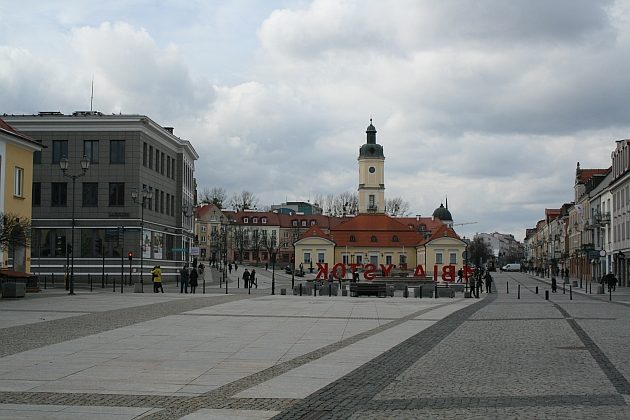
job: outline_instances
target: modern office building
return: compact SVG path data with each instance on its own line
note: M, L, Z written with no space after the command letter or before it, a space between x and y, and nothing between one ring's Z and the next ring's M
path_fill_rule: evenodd
M188 252L193 241L193 215L196 185L194 177L195 161L199 158L191 143L174 135L173 128L161 126L145 115L110 115L89 111L66 115L59 112L42 112L36 115L4 115L2 119L47 148L34 154L33 198L32 272L43 274L62 274L73 261L75 281L86 281L87 275L134 276L134 282L142 271L145 282L151 282L148 274L153 266L159 264L167 280L189 257ZM67 165L65 172L60 165Z

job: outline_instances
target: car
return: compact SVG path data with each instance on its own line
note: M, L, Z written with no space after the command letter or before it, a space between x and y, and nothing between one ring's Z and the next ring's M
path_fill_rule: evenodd
M291 265L287 265L284 269L286 274L292 274L292 269Z
M516 272L521 271L521 264L519 263L511 263L507 264L501 268L501 271Z

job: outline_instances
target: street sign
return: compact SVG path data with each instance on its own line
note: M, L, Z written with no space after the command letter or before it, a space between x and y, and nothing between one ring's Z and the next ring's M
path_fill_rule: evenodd
M199 256L200 254L200 248L198 247L191 247L190 250L190 255L193 256Z

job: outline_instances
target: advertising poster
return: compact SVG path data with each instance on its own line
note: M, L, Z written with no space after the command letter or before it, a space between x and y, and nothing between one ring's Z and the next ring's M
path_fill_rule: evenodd
M155 232L153 234L153 258L158 259L162 259L163 257L163 234Z
M143 229L141 246L143 258L151 258L151 232Z

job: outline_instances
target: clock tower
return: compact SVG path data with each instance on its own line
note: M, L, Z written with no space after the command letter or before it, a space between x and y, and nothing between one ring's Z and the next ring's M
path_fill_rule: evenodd
M384 160L383 147L376 143L376 130L372 123L372 119L370 119L370 124L367 128L366 132L367 136L367 142L360 147L358 160L359 170L358 205L359 214L370 213L385 214L384 179Z

